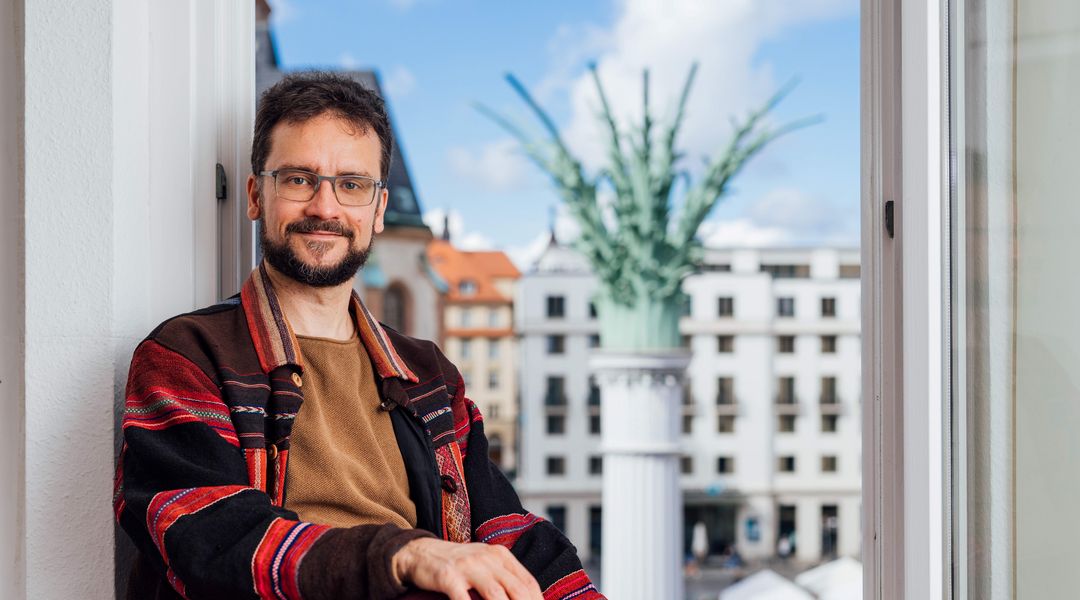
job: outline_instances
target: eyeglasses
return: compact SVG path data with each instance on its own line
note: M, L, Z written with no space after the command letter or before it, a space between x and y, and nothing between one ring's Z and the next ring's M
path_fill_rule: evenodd
M283 199L296 202L307 202L312 199L323 181L329 182L339 203L345 206L366 206L372 203L378 190L386 188L386 182L365 176L353 175L326 176L300 169L289 169L259 172L259 176L270 176L274 182L276 195Z

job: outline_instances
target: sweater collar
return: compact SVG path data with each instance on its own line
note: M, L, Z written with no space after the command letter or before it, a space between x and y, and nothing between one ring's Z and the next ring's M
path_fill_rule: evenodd
M268 373L282 365L292 365L303 371L302 360L296 338L281 308L265 267L264 262L251 272L241 290L241 301L249 329L262 369ZM397 353L385 330L365 306L357 293L353 290L351 300L354 322L360 337L381 378L395 377L417 383L418 379Z

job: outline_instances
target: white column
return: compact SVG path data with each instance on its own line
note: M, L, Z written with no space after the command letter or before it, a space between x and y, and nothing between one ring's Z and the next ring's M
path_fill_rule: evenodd
M682 493L679 487L680 423L683 376L690 359L689 351L676 350L649 354L626 354L600 351L592 355L590 365L598 380L602 395L602 449L604 456L603 493L603 515L602 590L608 597L627 600L681 599L684 595L681 567L682 547Z

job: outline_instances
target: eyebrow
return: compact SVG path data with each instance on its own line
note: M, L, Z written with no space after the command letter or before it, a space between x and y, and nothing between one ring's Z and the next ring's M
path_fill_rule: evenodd
M319 174L318 169L317 169L310 165L296 164L284 164L277 167L275 170L293 169L307 171L313 173ZM377 180L379 178L363 170L358 172L348 171L336 173L336 176L362 176Z

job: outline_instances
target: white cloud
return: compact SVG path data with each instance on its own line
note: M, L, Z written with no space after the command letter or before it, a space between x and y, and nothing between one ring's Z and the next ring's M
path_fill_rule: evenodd
M857 11L857 0L727 0L723 2L623 0L620 14L610 31L589 31L576 47L565 30L555 36L565 48L557 53L558 60L540 86L543 91L559 87L568 68L565 61L581 62L583 50L595 57L608 98L619 121L639 120L642 110L642 69L650 69L650 103L653 114L660 119L670 118L689 69L695 61L700 65L689 101L679 145L689 159L686 165L696 167L702 155L715 156L728 137L730 117L744 115L763 101L781 85L769 64L754 60L761 45L791 25ZM562 132L568 143L590 168L603 163L606 138L596 117L600 105L590 73L579 73L565 85L570 95L571 119Z
M775 227L761 226L746 218L741 218L732 220L715 220L703 222L698 235L706 247L765 247L790 244L790 238L787 231Z
M383 88L388 95L399 98L406 96L414 90L416 86L416 80L414 74L408 69L400 64L390 69L385 76L383 82Z
M793 188L776 188L753 202L743 216L732 219L711 219L702 224L699 236L706 246L748 246L757 247L783 245L789 246L828 245L857 246L859 242L858 212L844 211L839 204L806 194L801 190Z
M430 228L436 237L442 237L445 225L449 224L451 240L455 247L464 250L490 250L495 248L494 242L484 234L473 231L466 232L463 216L456 210L447 211L440 208L435 208L424 212L422 217L425 224Z
M529 242L519 245L512 245L505 249L506 254L520 271L525 272L529 271L540 256L550 243L551 231L551 225L549 222L543 230L534 236ZM559 204L555 208L554 226L557 240L560 244L567 245L573 244L580 236L580 227L563 204Z
M486 191L499 192L507 192L519 189L525 179L527 166L525 157L521 155L518 144L509 138L488 143L476 151L460 146L450 148L447 153L447 158L450 168L454 174Z
M292 20L297 16L298 12L292 0L268 0L271 9L270 18L273 25L280 25Z
M343 52L338 59L338 63L340 67L346 70L355 70L359 65L358 61L350 52Z

